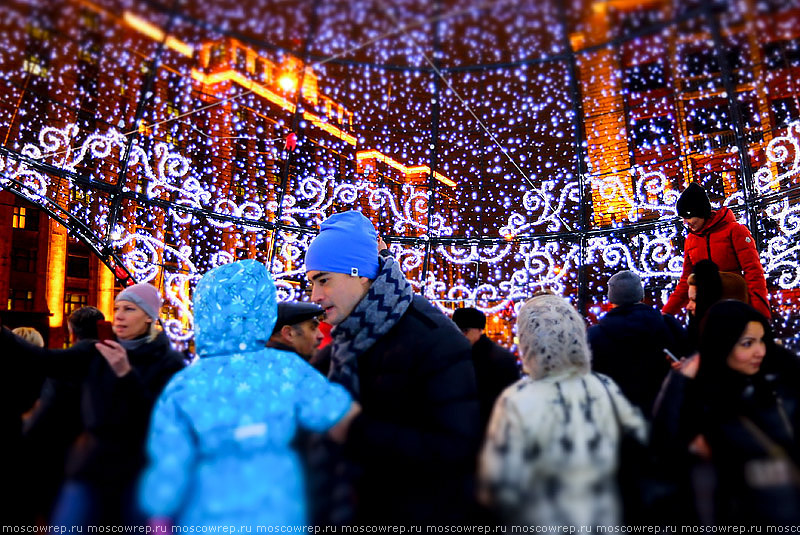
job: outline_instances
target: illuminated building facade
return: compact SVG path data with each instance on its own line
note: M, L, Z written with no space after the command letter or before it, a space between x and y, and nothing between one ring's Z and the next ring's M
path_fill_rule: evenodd
M0 6L0 180L4 229L0 250L0 293L8 292L12 308L52 313L47 322L60 333L65 302L96 304L107 311L124 278L153 282L168 301L167 329L176 341L191 339L190 293L198 277L213 266L239 258L255 258L270 266L283 299L305 298L302 256L320 221L337 210L360 209L371 218L418 291L444 310L469 303L489 313L491 332L511 342L514 310L533 293L547 288L570 298L591 321L605 309L605 280L618 269L635 269L646 282L646 302L661 305L680 275L684 231L672 208L678 193L691 180L708 186L714 204L730 206L756 237L773 299L774 325L785 340L800 332L797 293L800 283L797 214L800 127L797 100L799 4L790 0L607 0L518 2L476 6L395 0L388 11L360 3L239 1L185 2L175 9L134 0L9 1ZM23 206L30 228L11 229Z
M580 69L587 138L590 175L593 179L594 224L607 225L627 221L630 207L622 196L610 199L602 197L602 182L610 178L624 182L627 196L632 199L636 173L660 172L681 190L689 182L700 182L716 202L743 190L745 169L751 172L766 163L765 148L774 137L785 134L790 123L799 119L797 75L800 62L800 10L795 9L782 14L781 24L776 24L770 13L750 8L729 16L726 28L715 28L699 19L588 52L581 58ZM588 24L592 32L605 36L641 26L643 21L657 21L678 18L691 8L663 0L595 2ZM578 52L598 39L578 32L570 37ZM736 104L736 117L730 107L728 88ZM657 217L657 213L644 215L645 219ZM714 47L716 37L723 47Z
M457 183L424 165L409 166L377 150L361 147L351 132L355 114L319 91L315 72L295 57L285 55L276 61L231 37L202 41L194 47L170 35L146 18L127 10L119 14L92 2L74 1L61 15L43 5L31 15L24 32L17 32L19 50L24 49L25 87L18 105L4 108L11 121L0 132L7 141L34 142L45 125L64 122L63 116L46 111L48 98L75 103L71 119L85 132L134 123L144 146L164 142L190 157L199 182L224 201L217 205L225 216L227 206L248 205L279 220L278 191L293 188L299 176L319 174L319 162L335 160L335 167L323 171L341 177L358 177L397 195L403 187L423 184L431 176L450 189ZM114 294L124 287L91 249L29 200L1 191L0 295L9 295L4 314L6 325L33 325L44 332L51 346L60 347L67 339L65 319L74 308L86 305L98 306L109 318L112 314ZM117 218L128 234L146 233L173 250L193 244L196 261L215 263L221 255L227 258L258 258L267 263L274 255L283 270L300 269L297 256L285 255L271 232L263 227L230 232L225 224L210 225L180 217L187 225L177 225L167 209L136 201L138 196L174 201L174 196L154 194L147 174L131 177L120 187L131 195L119 205L94 200L91 188L84 190L67 180L56 181L47 187L48 196L69 198L68 205L88 220L102 218L109 208L118 210ZM109 71L100 54L112 42L132 56L138 69L131 71L120 65ZM162 267L180 270L185 267L162 250L154 249L156 270L148 279L161 288L166 284ZM72 34L74 50L68 50L55 65L46 52L53 34ZM77 75L76 84L65 84L53 89L47 81L53 70L71 70ZM157 67L147 60L141 50L161 44L164 52ZM136 105L144 92L156 109L136 120ZM186 102L208 106L204 113L193 113L190 121L179 120ZM13 120L32 106L43 119L34 124ZM111 166L102 170L103 182L115 186L120 167ZM116 124L101 125L98 117L102 108L119 118ZM380 220L381 212L365 201L357 205L367 215ZM119 255L136 254L135 239L124 244ZM180 310L167 306L167 315L179 322ZM198 234L217 247L196 245ZM229 99L230 95L244 91L248 99ZM92 173L90 161L75 169ZM115 88L111 91L98 92L98 85ZM188 143L187 131L200 136ZM158 72L148 81L147 73ZM117 278L128 276L118 271Z
M644 199L657 206L667 199L671 202L690 181L704 185L714 205L728 204L750 227L762 251L769 250L769 241L781 223L765 216L762 211L767 202L751 202L759 195L779 194L780 183L758 184L758 176L780 176L796 185L796 173L787 159L772 160L766 155L771 141L786 135L792 140L791 122L800 120L800 88L795 81L800 73L800 7L785 4L778 18L774 6L756 2L742 2L737 9L729 9L727 3L673 2L662 0L626 1L594 2L585 23L586 31L570 35L578 58L587 147L587 165L592 194L592 225L619 227L634 221L658 220L658 210L635 210L631 199ZM772 306L794 316L794 306L800 296L796 288L772 288ZM618 37L652 25L633 40ZM609 45L597 46L598 42L611 38Z

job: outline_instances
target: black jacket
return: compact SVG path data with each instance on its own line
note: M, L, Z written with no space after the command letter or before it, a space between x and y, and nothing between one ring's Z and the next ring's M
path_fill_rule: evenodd
M749 524L800 524L800 489L799 485L754 486L746 474L752 470L759 472L759 463L772 460L766 445L748 426L745 420L751 422L766 435L771 443L779 445L791 458L796 468L800 463L800 439L797 434L800 424L800 376L794 363L780 373L759 373L754 376L746 376L730 371L710 384L687 378L676 372L671 372L655 409L652 433L653 447L667 455L685 451L689 443L701 433L710 447L716 477L715 522L722 524L745 522Z
M484 333L472 347L472 358L475 369L480 407L480 414L483 434L484 433L495 402L504 389L518 380L520 376L517 360L513 353L491 340Z
M688 349L686 331L674 317L666 315L643 303L614 307L595 325L588 329L587 334L592 353L592 369L612 378L631 402L639 407L646 417L650 417L654 400L670 368L669 362L662 349L667 348L678 357L685 355Z
M30 474L25 463L26 448L22 440L22 414L36 402L42 382L42 377L26 354L18 353L0 345L0 356L2 360L2 375L0 379L0 429L2 436L0 443L0 471L3 475L4 486L12 491L4 498L3 505L0 509L0 519L4 524L29 525L33 523L33 516L29 509L30 498L24 493L31 485ZM27 346L35 347L21 340L5 328L0 327L0 339L7 337L19 340Z
M358 521L368 523L428 523L465 522L472 503L472 478L481 434L475 377L469 343L450 320L421 296L414 296L412 303L394 327L357 359L362 412L352 423L346 445L348 454L362 466L363 475L358 485L359 504ZM332 347L328 346L315 359L316 363L327 361Z
M32 347L5 329L0 335L0 350L19 358L26 358L37 368L49 376L78 382L80 386L80 407L82 431L69 452L66 471L67 477L117 487L131 483L144 465L144 444L151 411L157 397L172 375L184 366L183 356L171 348L168 337L162 332L152 341L127 352L133 370L120 379L116 376L106 361L94 347L95 341L84 340L63 351Z

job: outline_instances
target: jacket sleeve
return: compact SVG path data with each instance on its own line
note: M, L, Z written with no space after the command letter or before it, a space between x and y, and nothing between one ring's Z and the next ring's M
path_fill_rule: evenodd
M309 364L298 358L291 361L297 369L299 376L299 382L303 386L298 390L299 396L295 410L299 424L310 431L321 433L331 428L345 416L352 405L352 398L348 392L343 386L330 382Z
M181 388L177 385L170 385L158 402L154 410L147 441L148 466L144 472L139 490L139 502L147 517L168 517L174 519L179 512L184 503L192 474L192 468L198 455L191 424L176 399L176 394Z
M642 414L641 410L632 404L625 396L617 384L610 378L606 376L604 380L608 382L608 391L615 405L619 419L619 422L623 429L633 433L642 444L646 444L648 439L649 431L647 422Z
M731 238L736 255L746 281L752 306L768 319L771 317L765 277L759 255L756 249L754 240L748 228L741 224L737 224L731 232Z
M685 249L684 253L683 268L681 276L678 284L670 296L666 304L662 309L662 313L674 315L679 313L684 306L688 303L688 285L687 280L693 269L693 264L686 248L686 244L684 244Z
M478 498L481 503L500 514L504 518L515 517L514 513L526 504L526 492L536 470L536 461L525 460L526 441L524 429L525 419L511 399L503 394L496 404L491 417L485 442L480 455L478 477Z
M587 338L592 354L591 366L593 371L605 374L608 372L610 362L608 357L610 352L613 356L613 351L608 350L609 345L607 337L599 324L595 324L587 329Z
M0 353L7 357L15 359L16 368L20 369L22 373L33 373L60 378L79 379L84 376L89 362L96 352L91 341L80 342L67 349L51 349L38 347L17 336L5 327L0 327Z
M170 355L153 373L146 377L136 368L132 368L125 376L116 379L116 385L111 401L114 408L114 413L119 415L117 421L121 423L126 422L125 427L132 431L138 428L130 422L140 422L142 426L146 426L150 418L151 412L156 400L171 377L183 367L183 363Z
M410 464L424 463L445 466L462 466L466 463L474 464L479 445L481 430L474 368L469 347L463 350L460 344L455 348L446 349L453 342L447 337L442 337L431 350L430 356L437 358L424 359L427 365L433 360L438 366L432 369L427 367L417 371L421 385L420 393L425 399L427 406L421 421L409 425L373 417L367 406L352 422L348 438L348 447L355 458L375 456L379 452L390 452L391 457Z
M697 412L700 408L687 392L692 388L694 379L690 379L672 369L665 380L654 404L651 444L654 451L668 458L676 452L685 452L689 443L699 432L700 427Z
M677 356L687 356L693 353L695 349L690 343L687 330L673 315L665 314L662 316L667 332L666 346Z

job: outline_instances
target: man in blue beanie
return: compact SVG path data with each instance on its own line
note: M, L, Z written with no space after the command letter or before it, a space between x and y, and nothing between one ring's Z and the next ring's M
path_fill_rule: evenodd
M448 317L415 292L392 256L378 256L378 237L372 223L358 211L351 211L333 215L322 223L319 234L310 244L305 257L307 278L313 285L311 300L323 308L326 322L334 325L332 343L319 352L312 362L319 369L329 360L329 379L345 386L364 408L350 428L346 448L351 459L360 465L363 475L356 484L358 496L357 523L440 524L471 521L471 479L481 435L475 376L470 345Z

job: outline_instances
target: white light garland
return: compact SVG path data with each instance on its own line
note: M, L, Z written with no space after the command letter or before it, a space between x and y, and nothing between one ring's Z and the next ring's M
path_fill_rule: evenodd
M469 239L462 243L436 246L436 256L424 285L414 279L414 287L443 309L451 308L454 300L462 300L491 314L518 303L538 289L548 288L560 293L573 286L581 252L579 245L537 240L527 243L503 242L487 245ZM167 301L177 309L180 318L168 321L169 336L183 341L191 337L192 317L188 299L190 288L206 269L235 260L223 243L185 243L176 248L148 233L128 231L130 221L120 221L111 236L111 244L121 255L125 266L138 281L153 281L163 269ZM401 201L387 187L377 187L366 179L351 183L338 183L331 177L301 177L292 193L284 196L282 223L302 227L297 215L322 221L335 203L355 207L365 200L372 210L390 209L394 232L425 236L453 236L454 230L440 213L434 215L430 228L427 224L428 191L403 184ZM235 229L245 233L257 231L248 221L267 221L267 214L278 212L274 201L264 208L252 201L239 202L221 197L195 176L190 160L163 143L156 143L149 155L135 142L131 151L129 173L147 177L147 197L163 197L169 193L171 202L232 218L224 221L207 218L208 225L222 229ZM628 242L607 235L589 238L585 254L586 264L604 266L604 272L631 268L645 279L678 277L682 266L682 255L676 244L679 238L677 225L669 225L633 235ZM86 158L117 160L125 149L126 138L113 129L103 134L92 132L76 150L66 150L79 133L75 124L61 128L45 127L40 134L40 145L25 144L22 155L76 173ZM766 273L783 289L800 288L798 233L800 229L800 207L782 199L766 208L764 215L775 224L778 234L769 238L761 255ZM511 215L499 234L517 236L544 222L554 231L560 230L566 199L576 200L578 183L569 183L555 196L556 183L545 181L540 188L525 193L523 207L535 217L530 221L519 212ZM676 195L662 172L636 173L635 196L625 198L623 183L606 178L599 184L603 197L622 195L630 206L628 217L636 222L645 211L656 211L666 220L673 220ZM772 140L767 150L768 162L757 171L759 194L768 194L784 180L796 178L800 165L800 123L793 123L784 135ZM275 275L281 300L301 299L298 287L290 281L303 276L302 259L312 235L277 231L282 246L275 260ZM50 176L31 167L26 162L8 157L0 159L3 186L16 179L31 189L30 199L39 203L53 184ZM447 264L467 268L473 264L500 265L501 276L472 285L463 280L447 281L440 279ZM393 243L392 250L406 272L419 272L425 258L423 249ZM188 225L194 218L175 209L166 210L176 225ZM199 248L212 251L210 264L200 270L195 258ZM790 170L773 175L773 165L790 161ZM737 204L741 197L731 196L725 204ZM105 176L91 176L92 180L103 180ZM491 228L481 234L492 236ZM516 263L519 267L503 268Z

